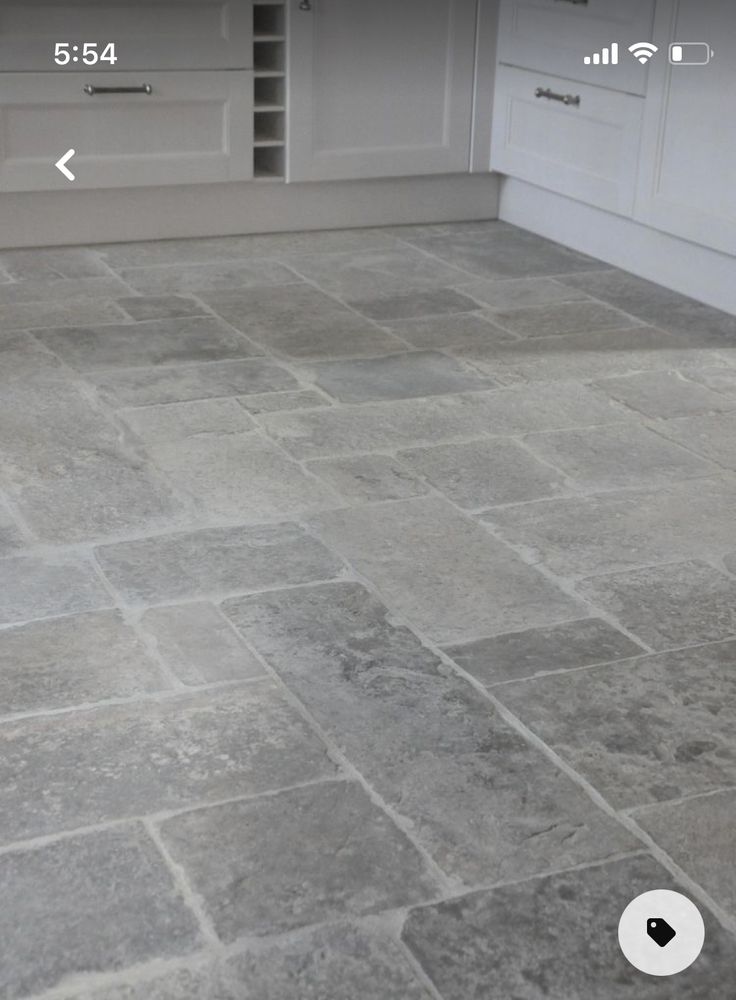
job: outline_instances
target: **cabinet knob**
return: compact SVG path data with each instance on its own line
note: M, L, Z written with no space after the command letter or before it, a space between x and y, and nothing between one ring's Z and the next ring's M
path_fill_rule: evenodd
M299 10L306 12L312 12L313 6L311 0L300 0L299 6Z

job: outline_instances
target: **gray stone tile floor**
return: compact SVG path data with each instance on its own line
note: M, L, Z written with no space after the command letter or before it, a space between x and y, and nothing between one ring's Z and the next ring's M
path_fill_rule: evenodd
M736 318L501 222L479 222L0 253L0 1000L700 1000L729 996L736 974ZM662 982L636 972L617 950L616 925L626 903L646 889L672 886L697 901L707 925L705 950L687 974Z

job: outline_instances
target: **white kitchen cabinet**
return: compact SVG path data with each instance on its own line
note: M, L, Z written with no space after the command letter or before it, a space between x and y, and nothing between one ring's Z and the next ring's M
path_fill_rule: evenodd
M588 85L535 71L498 66L494 109L491 166L498 171L601 208L623 214L632 214L634 205L643 101L640 97Z
M655 39L663 50L672 41L708 42L715 52L709 66L671 66L665 57L652 62L649 94L646 103L636 219L642 223L729 254L736 253L736 116L732 107L736 93L736 5L717 0L658 0Z
M651 41L655 0L502 0L500 14L499 59L502 63L539 71L590 84L641 95L646 91L647 68L632 58L626 50L633 42ZM621 56L618 65L585 65L583 58L610 46L614 41L619 43Z
M73 189L117 188L247 180L253 177L253 75L251 71L200 72L157 72L89 74L2 74L2 101L0 105L0 192L66 190L72 186L53 165L71 147L77 151L69 166L76 176ZM90 88L123 88L123 93L89 92Z
M97 0L0 0L0 70L26 72L60 71L54 60L56 42L68 43L79 63L70 62L69 69L84 68L86 72L110 71L107 63L83 67L84 42L97 43L101 52L108 41L116 44L117 71L141 70L251 69L253 52L252 41L253 25L252 0Z
M289 43L288 180L295 181L335 180L469 171L470 156L477 0L289 0Z

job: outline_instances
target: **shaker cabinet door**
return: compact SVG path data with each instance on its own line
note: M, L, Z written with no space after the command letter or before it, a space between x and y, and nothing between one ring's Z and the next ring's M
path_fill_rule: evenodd
M289 78L289 181L367 178L469 171L470 157L477 0L288 0L290 51Z

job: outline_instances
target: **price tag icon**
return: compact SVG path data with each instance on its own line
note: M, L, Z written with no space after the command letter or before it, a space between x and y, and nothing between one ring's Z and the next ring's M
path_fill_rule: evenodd
M676 936L676 932L664 918L659 917L657 918L651 918L647 920L647 933L652 940L662 949Z

